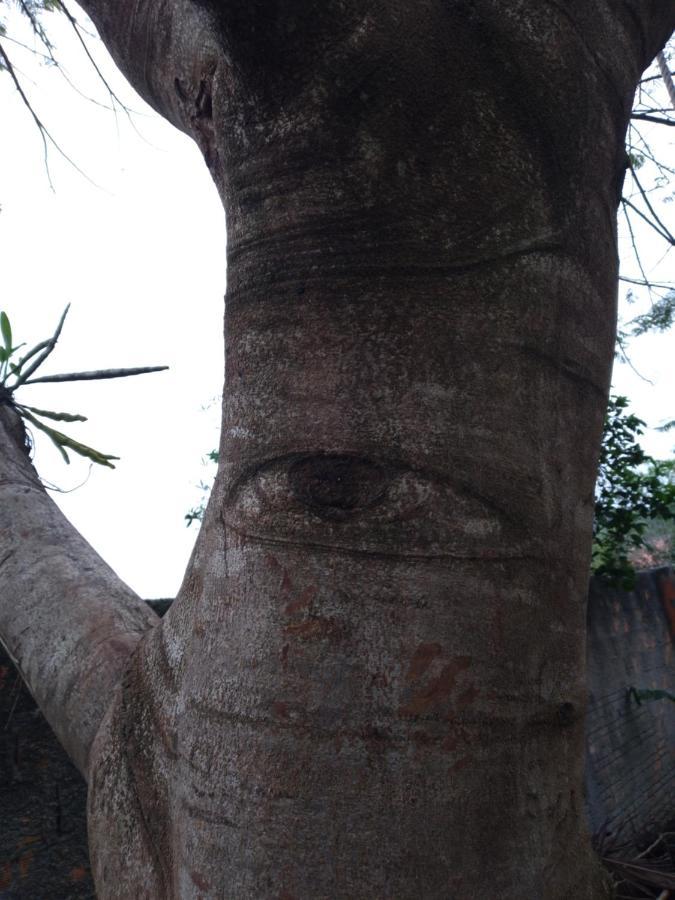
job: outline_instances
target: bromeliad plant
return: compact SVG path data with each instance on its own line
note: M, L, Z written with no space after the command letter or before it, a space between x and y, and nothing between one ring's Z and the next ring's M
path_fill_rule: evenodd
M18 356L18 352L26 343L14 345L10 320L4 311L0 312L0 403L9 405L27 422L47 435L58 449L66 463L70 462L68 449L100 465L115 468L111 461L120 458L103 453L77 441L46 423L44 419L62 422L81 422L87 419L82 415L45 410L19 403L15 400L15 391L24 385L39 383L96 380L131 376L165 370L168 366L163 366L117 369L110 369L42 376L34 375L53 351L60 335L69 309L69 304L64 311L52 337L40 342L22 356Z

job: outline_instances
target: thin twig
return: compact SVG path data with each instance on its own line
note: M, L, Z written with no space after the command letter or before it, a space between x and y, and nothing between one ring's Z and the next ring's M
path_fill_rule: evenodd
M52 45L47 35L38 19L35 16L24 0L18 0L20 6L24 14L28 19L34 32L51 55Z
M130 109L126 105L116 94L106 79L88 47L82 35L79 24L76 19L65 5L64 0L57 0L57 5L65 15L95 72L105 87L110 97L113 111L117 123L117 118L116 103L124 111L132 126L136 130L135 125L133 122Z
M54 192L54 187L51 177L48 160L48 141L69 164L93 186L100 188L98 184L85 173L63 149L51 134L35 111L18 78L15 68L1 43L0 44L0 58L8 72L23 102L31 115L40 134L43 145L45 170L50 188Z
M622 198L622 208L626 221L631 241L633 251L641 274L645 284L649 284L646 274L643 267L640 255L637 249L636 241L629 215L628 214L626 208L626 200Z
M640 286L645 286L649 288L668 291L672 291L675 290L675 283L663 283L646 281L625 276L619 276L619 280L628 283Z
M30 101L25 93L16 73L12 63L1 43L0 44L0 57L12 80L19 94L21 99L29 111L38 129L43 145L43 155L46 174L49 185L52 191L54 190L48 163L48 153L47 136L56 146L55 142L40 119L35 112Z
M675 243L675 240L669 232L663 233L657 225L627 198L623 197L623 202L626 204L650 226L661 238L669 243Z
M663 231L669 243L675 246L675 238L665 224L661 220L655 211L642 185L634 167L631 164L631 173L634 180L647 207L654 218Z
M629 357L625 348L622 337L618 333L616 339L616 340L620 348L623 360L640 379L653 386L654 382L639 372L635 367Z

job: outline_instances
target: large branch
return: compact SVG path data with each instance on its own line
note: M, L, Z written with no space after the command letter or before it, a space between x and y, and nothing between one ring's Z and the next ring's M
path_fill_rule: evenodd
M65 518L43 488L26 452L22 422L8 406L0 406L0 639L15 662L40 707L75 764L86 777L90 747L118 683L141 636L159 620L115 574Z

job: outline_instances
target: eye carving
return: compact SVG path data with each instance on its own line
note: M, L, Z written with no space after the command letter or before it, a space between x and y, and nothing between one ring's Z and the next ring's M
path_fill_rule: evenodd
M499 553L504 540L512 541L511 529L492 505L436 473L417 470L398 462L372 460L355 454L320 452L285 455L269 460L242 473L230 490L223 511L225 525L244 536L279 543L319 546L371 553L390 553L397 556L472 556L478 553L492 555Z
M308 456L297 460L288 469L288 480L292 495L299 502L314 511L319 517L336 521L343 521L358 511L369 509L379 503L385 498L389 477L380 465L369 460L345 455L328 454Z

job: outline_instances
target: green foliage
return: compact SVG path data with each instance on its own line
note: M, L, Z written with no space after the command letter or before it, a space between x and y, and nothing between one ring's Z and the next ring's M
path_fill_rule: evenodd
M675 291L669 291L663 296L658 298L647 313L637 316L629 323L632 327L630 335L635 337L640 336L650 331L663 332L669 330L675 321Z
M188 528L194 521L201 522L203 519L210 490L210 486L202 481L199 483L199 487L202 492L202 498L199 504L191 509L185 516ZM206 458L209 462L217 464L219 460L219 451L213 450L208 453Z
M629 590L634 585L635 571L630 559L630 553L638 548L651 549L647 535L650 524L655 521L675 522L675 503L674 462L658 462L644 452L638 441L646 424L634 415L627 413L628 401L625 397L612 397L609 402L601 451L596 493L592 571L616 586Z
M111 460L120 458L103 453L76 440L43 421L45 419L62 422L82 422L88 420L82 415L42 409L18 403L14 395L17 389L24 385L39 382L55 382L103 379L113 377L121 377L162 370L167 367L148 367L132 369L101 370L40 377L33 377L54 349L62 330L69 307L67 306L52 337L39 343L21 357L17 356L17 351L26 344L14 345L11 326L7 313L0 311L0 335L2 342L0 349L0 404L8 404L27 422L48 436L60 452L65 462L70 463L69 450L98 464L114 469Z

